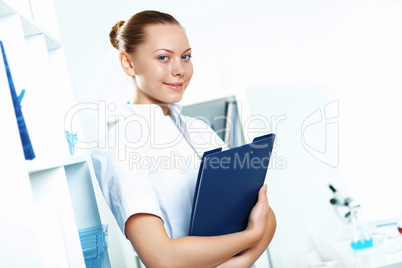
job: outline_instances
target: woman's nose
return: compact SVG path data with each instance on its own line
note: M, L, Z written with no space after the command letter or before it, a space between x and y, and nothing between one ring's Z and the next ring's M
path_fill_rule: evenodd
M185 69L183 63L181 59L176 59L172 61L172 75L175 76L180 76L178 77L184 76L185 72Z

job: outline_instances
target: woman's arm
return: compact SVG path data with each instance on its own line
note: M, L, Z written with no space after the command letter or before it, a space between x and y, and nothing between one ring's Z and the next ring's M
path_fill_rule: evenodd
M262 254L266 249L270 243L274 235L276 228L276 218L274 213L270 207L270 209L268 221L264 235L262 239L258 242L256 246L247 249L241 253L237 256L233 257L220 265L216 268L234 268L238 267L241 268L246 267L250 267Z
M250 214L248 227L245 231L221 236L203 237L190 236L176 239L170 239L165 231L162 220L154 215L146 214L136 214L132 216L126 221L125 230L126 234L146 267L150 268L155 267L214 267L226 261L236 254L249 248L257 246L265 234L268 218L269 207L266 192L266 186L263 186L260 190L257 203Z

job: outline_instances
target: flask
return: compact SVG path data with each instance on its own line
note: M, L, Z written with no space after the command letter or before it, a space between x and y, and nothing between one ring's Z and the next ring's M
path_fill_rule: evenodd
M365 225L360 223L358 217L357 212L357 207L352 207L351 210L351 219L353 231L353 241L351 242L351 246L354 250L358 250L372 247L373 245L373 240L370 236L367 230Z

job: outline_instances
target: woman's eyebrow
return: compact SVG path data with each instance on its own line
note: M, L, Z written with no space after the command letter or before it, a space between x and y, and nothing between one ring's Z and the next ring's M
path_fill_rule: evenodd
M187 49L182 53L185 53L191 50L191 48L189 48Z
M152 52L154 53L158 51L163 50L170 53L175 53L173 51L169 49L161 48L162 49L158 49ZM183 53L187 52L187 51L191 50L191 48L187 48L189 49L186 49Z

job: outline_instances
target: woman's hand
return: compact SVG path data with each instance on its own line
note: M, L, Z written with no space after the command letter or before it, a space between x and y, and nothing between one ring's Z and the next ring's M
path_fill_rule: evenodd
M267 225L270 208L268 203L268 199L266 194L267 192L267 186L265 185L260 188L258 195L258 200L250 213L249 218L248 225L246 230L250 232L257 237L257 242L262 238L265 232Z

